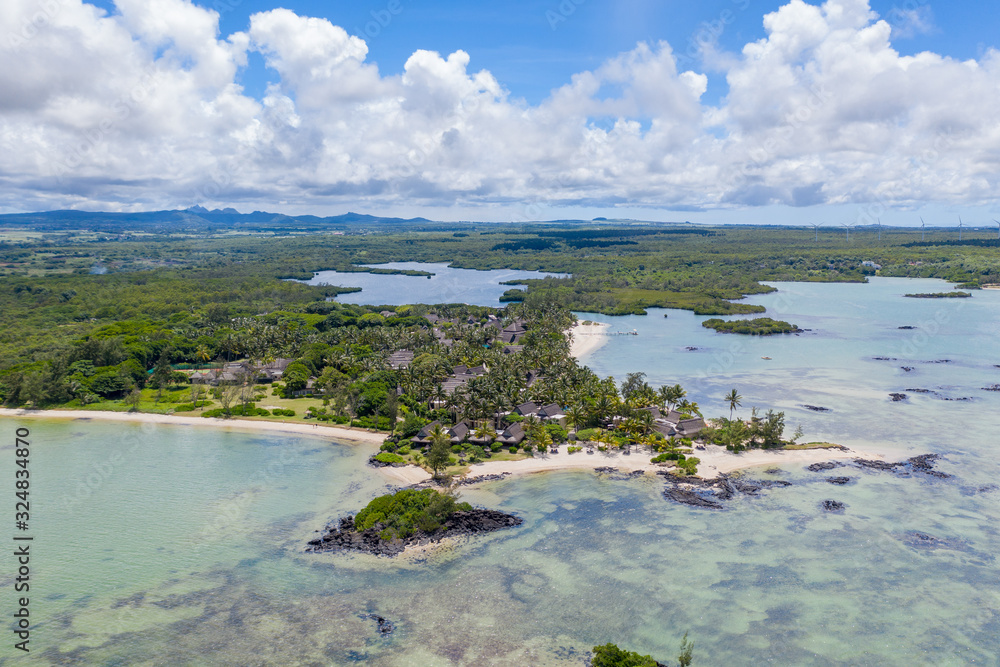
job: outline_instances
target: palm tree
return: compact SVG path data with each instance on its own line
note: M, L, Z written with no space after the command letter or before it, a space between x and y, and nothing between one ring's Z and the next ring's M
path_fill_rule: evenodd
M673 409L686 395L686 391L678 384L671 386L661 386L659 390L659 397L662 402L662 406L668 409Z
M571 407L566 414L568 422L572 424L574 428L578 431L587 424L589 417L587 409L583 406L578 404Z
M448 464L450 439L448 433L444 431L440 424L436 424L430 436L430 447L427 456L427 462L434 472L434 477L437 478L442 470L446 468Z
M733 413L736 407L740 407L741 403L742 396L738 393L736 388L734 388L726 395L725 400L729 403L730 409L730 422L732 419Z
M205 345L200 345L197 349L195 354L203 363L208 361L211 357L210 353Z

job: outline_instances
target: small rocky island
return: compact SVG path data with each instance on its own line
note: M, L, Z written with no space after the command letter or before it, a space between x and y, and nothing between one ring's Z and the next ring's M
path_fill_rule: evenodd
M326 527L320 537L309 541L306 552L351 551L391 557L403 552L407 547L438 542L446 538L489 532L523 524L522 518L495 510L475 508L467 503L459 503L454 495L425 488L421 489L406 489L374 499L355 516L348 516Z
M918 293L904 294L904 297L913 298L969 298L973 295L969 292L957 291L955 292L923 293Z
M763 336L796 333L804 331L794 324L765 317L742 320L723 320L719 318L712 318L702 322L703 327L710 328L721 333L730 333Z

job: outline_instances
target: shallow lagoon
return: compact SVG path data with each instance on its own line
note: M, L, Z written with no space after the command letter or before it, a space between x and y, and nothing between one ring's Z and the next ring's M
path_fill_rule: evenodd
M750 339L711 332L687 311L615 319L614 329L638 329L640 335L615 337L585 362L604 374L643 369L653 382L682 382L710 415L725 412L720 395L737 385L749 405L777 405L814 436L903 456L932 451L944 455L937 468L956 477L948 480L837 470L855 479L847 486L830 486L825 475L787 466L778 474L752 473L792 481L794 486L736 500L723 512L700 510L665 501L658 480L617 481L581 472L540 475L463 492L469 502L504 508L525 517L525 525L406 561L300 553L305 540L330 517L356 510L386 486L362 464L369 450L287 435L244 435L194 427L32 420L37 582L34 664L165 664L577 665L590 645L611 641L672 660L685 630L696 641L695 664L910 665L995 664L1000 651L1000 492L988 489L1000 473L996 451L1000 395L980 388L1000 381L996 325L1000 320L1000 293L980 292L959 303L901 299L903 291L941 291L938 281L875 281L869 285L779 285L780 292L753 299L812 332L775 339ZM399 624L396 633L384 639L359 614L375 611ZM937 391L892 404L887 393L911 387ZM818 504L829 497L847 503L844 513L823 513ZM895 328L935 320L941 327L933 334ZM948 540L931 547L912 540L914 530ZM831 407L831 413L810 413L801 403Z
M335 285L345 287L361 287L363 291L341 294L336 297L337 302L365 305L387 305L455 303L497 307L502 306L499 299L508 289L524 289L520 287L500 284L512 280L539 279L548 276L558 277L562 274L515 270L479 270L452 268L446 263L396 262L369 266L373 268L423 271L435 274L430 276L391 275L354 272L321 271L306 283L312 285Z

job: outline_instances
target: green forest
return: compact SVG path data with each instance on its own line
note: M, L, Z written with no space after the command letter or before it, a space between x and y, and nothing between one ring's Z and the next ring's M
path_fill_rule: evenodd
M649 387L634 373L619 387L614 378L600 379L569 356L564 330L574 321L571 311L644 314L647 307L665 306L713 315L760 312L763 308L742 303L743 296L774 290L765 281L863 281L872 275L946 278L966 290L1000 282L1000 251L984 239L918 241L919 230L883 230L881 239L857 230L848 243L842 235L801 229L592 224L496 225L382 224L366 220L363 226L295 234L54 233L44 230L0 230L0 401L9 406L70 407L329 421L385 430L391 437L382 451L383 463L428 462L403 441L432 420L451 425L464 418L479 424L481 443L512 424L518 415L502 416L524 399L566 408L568 425L604 447L643 443L682 470L693 472L697 464L683 443L663 443L652 437L640 407L654 405L698 416L697 405ZM462 305L354 306L329 299L358 288L314 287L296 281L321 270L369 271L364 265L393 261L448 262L457 268L542 270L565 275L522 282L526 289L508 293L504 310ZM723 432L725 444L733 448L781 445L781 425L776 417L751 421L747 431ZM766 318L729 321L713 317L704 326L736 333L765 334L795 332L795 325ZM526 440L503 455L529 451L566 438L566 429L526 421ZM519 321L529 328L517 354L506 356L497 330L485 326L491 318L505 325ZM192 372L219 371L237 360L250 375L212 387L190 383ZM451 393L441 389L454 366L483 364L494 370ZM464 441L454 446L448 465L501 454ZM254 376L278 358L289 364L279 382L260 381ZM389 355L405 348L416 355L407 369L389 367ZM448 321L431 326L429 312Z

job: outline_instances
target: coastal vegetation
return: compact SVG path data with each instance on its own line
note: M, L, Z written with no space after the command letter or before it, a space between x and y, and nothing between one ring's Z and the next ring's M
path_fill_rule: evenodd
M710 328L721 333L731 333L762 336L800 332L801 330L796 325L765 317L742 320L733 320L727 321L716 318L709 319L702 322L703 327Z
M663 663L659 662L648 655L642 655L636 652L623 649L612 643L594 646L592 650L591 667L666 667ZM689 667L692 663L693 645L686 632L681 642L681 651L677 659L679 667Z
M951 298L968 298L972 296L972 293L961 291L956 291L954 292L922 293L916 293L906 294L903 296L910 298L926 298L930 299Z
M649 387L638 373L621 382L599 377L570 357L564 331L573 321L570 309L616 314L641 312L658 305L708 314L752 313L763 309L739 301L743 296L774 290L762 280L863 281L876 270L862 263L880 263L879 274L945 278L974 285L1000 282L1000 262L991 246L911 243L914 234L901 229L849 247L838 237L785 228L698 228L688 225L446 225L424 221L390 222L355 216L296 236L289 220L237 235L153 225L140 235L115 227L114 217L85 234L50 217L36 221L38 233L0 244L0 323L0 401L9 406L63 407L333 423L382 431L387 436L380 464L420 464L438 475L456 472L477 461L538 455L557 445L604 449L643 447L682 474L692 469L689 444L657 427L647 407L659 407L679 420L700 418L700 410L677 386ZM527 289L503 309L460 305L358 306L327 300L354 288L296 283L320 270L401 272L360 265L404 261L450 262L453 267L544 270L565 275L518 282ZM782 446L783 414L770 412L742 423L731 412L700 436L732 449ZM795 331L791 323L759 319L704 322L720 331L763 334ZM557 405L563 414L558 423L516 413L518 404ZM418 445L410 440L435 421L447 432L465 422L467 431ZM516 322L525 328L516 345L505 344L500 329ZM474 377L456 377L455 367L488 369ZM413 354L410 363L393 365L389 358L403 350ZM517 424L524 436L506 442L500 436Z
M380 538L386 540L407 538L418 530L429 533L438 530L446 519L459 510L470 511L473 507L467 503L459 503L454 496L431 489L405 489L392 494L384 495L374 499L354 517L355 530L360 532L380 525Z
M363 265L397 261L447 262L458 268L544 270L568 275L521 282L527 291L510 296L533 306L555 303L570 310L614 314L641 314L651 307L682 308L704 315L761 314L763 308L741 302L742 297L774 290L762 281L863 281L870 275L941 278L973 287L1000 282L1000 259L992 246L942 239L919 244L919 230L885 229L880 240L859 230L848 245L840 234L788 228L703 228L690 225L503 225L384 221L357 215L323 222L268 215L233 235L190 215L165 219L135 232L135 216L104 216L82 230L78 216L49 215L5 218L27 231L0 244L0 331L0 367L37 360L109 325L126 320L171 321L175 326L204 316L220 321L282 310L302 313L304 306L359 288L310 286L282 279L308 279L319 270L397 272ZM874 261L881 269L861 264Z
M519 525L524 522L519 517L495 510L473 508L470 504L458 501L453 489L449 487L443 492L428 488L420 489L407 489L375 498L355 516L342 517L336 526L328 526L321 536L308 542L307 551L313 552L334 551L356 551L383 556L394 556L413 545L440 541L446 538L494 531Z

